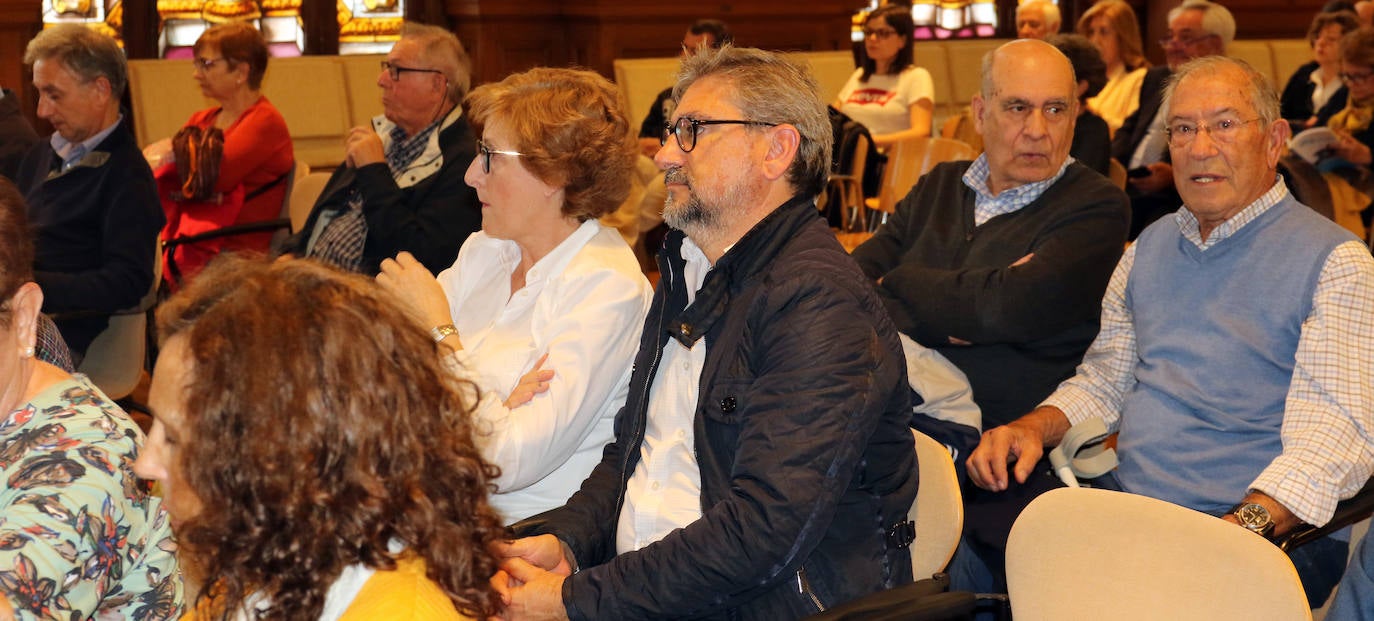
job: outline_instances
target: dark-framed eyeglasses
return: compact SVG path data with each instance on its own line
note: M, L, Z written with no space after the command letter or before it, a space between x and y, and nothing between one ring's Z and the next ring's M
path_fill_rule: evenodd
M897 33L894 29L888 28L863 28L862 33L865 38L869 38L871 37L882 40L897 35Z
M193 58L192 63L194 67L204 72L210 70L217 62L227 62L226 58L220 57L222 58L212 58L208 59L202 58Z
M680 117L675 121L665 125L660 137L660 145L665 147L670 134L675 136L679 147L684 152L691 152L696 146L699 131L701 126L710 125L738 125L775 127L780 124L760 121L744 120L701 120L689 117Z
M1239 135L1241 128L1248 124L1258 122L1263 119L1257 118L1244 121L1236 119L1223 118L1209 123L1201 121L1175 121L1166 127L1169 146L1176 148L1181 148L1190 145L1200 133L1207 133L1213 142L1221 144L1229 144L1235 141Z
M1374 71L1366 71L1364 72L1343 72L1338 74L1338 76L1343 82L1350 83L1362 83L1367 81L1372 77L1374 77Z
M1181 34L1168 34L1159 40L1159 45L1163 48L1167 48L1176 43L1181 46L1186 47L1193 46L1217 35L1207 33L1194 36L1189 36Z
M493 154L503 155L517 157L523 157L527 154L515 151L494 149L482 140L478 140L477 144L479 155L482 161L482 169L484 174L490 174L491 170L491 158Z
M442 74L442 71L436 69L416 68L402 66L388 61L381 61L380 66L383 71L387 72L392 81L399 81L402 74L406 72Z

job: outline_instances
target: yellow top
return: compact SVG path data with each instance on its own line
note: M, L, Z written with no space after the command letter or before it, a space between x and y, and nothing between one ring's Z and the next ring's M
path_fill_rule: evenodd
M397 560L397 568L393 571L378 571L366 582L339 621L372 621L378 619L401 621L472 621L467 617L459 614L443 590L426 576L426 566L422 558L407 557ZM202 602L195 611L188 611L181 621L195 621L199 618L210 618L207 602Z
M1138 109L1140 94L1147 69L1142 67L1131 71L1121 70L1109 77L1108 81L1098 95L1086 100L1088 108L1106 121L1112 134L1123 124L1125 119ZM1148 123L1151 119L1143 119L1142 122Z

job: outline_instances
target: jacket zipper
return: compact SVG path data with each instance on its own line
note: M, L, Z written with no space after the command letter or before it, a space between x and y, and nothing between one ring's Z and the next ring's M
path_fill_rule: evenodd
M806 576L804 566L797 571L797 587L800 594L808 597L819 613L827 610L818 597L812 590Z
M641 412L646 414L648 406L647 399L663 350L662 346L656 346L653 358L650 362L645 381L640 395L639 404L641 408ZM623 503L628 483L632 473L628 466L630 457L628 452L622 455L620 490L617 497L615 515L618 516L623 509ZM633 420L635 425L633 432L635 451L639 451L641 447L643 438L643 429L640 423L641 417L637 414ZM664 307L666 303L666 294L662 302L654 309L657 314L657 333L661 335L663 328ZM669 268L669 277L673 276L671 261L664 261L663 265Z

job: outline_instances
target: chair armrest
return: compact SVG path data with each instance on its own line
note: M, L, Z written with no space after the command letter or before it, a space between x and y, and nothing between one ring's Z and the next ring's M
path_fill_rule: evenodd
M173 248L179 245L195 243L218 238L267 231L271 231L283 228L290 229L291 223L290 218L280 218L276 219L235 224L198 234L185 236L180 236L164 242L164 247Z
M1332 518L1325 525L1318 527L1304 524L1273 541L1286 552L1312 541L1319 539L1345 527L1358 522L1374 514L1374 479L1370 479L1356 495L1338 503Z
M806 618L805 621L896 621L937 621L967 619L977 607L977 596L971 592L948 592L948 577L938 573L935 578L929 578L874 593L868 595Z

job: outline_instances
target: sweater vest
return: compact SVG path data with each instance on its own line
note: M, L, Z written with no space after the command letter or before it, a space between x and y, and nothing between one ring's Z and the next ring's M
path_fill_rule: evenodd
M1289 196L1204 252L1184 237L1172 216L1150 226L1139 238L1125 296L1137 338L1136 385L1127 392L1123 405L1118 448L1121 459L1118 474L1123 489L1217 515L1242 499L1251 483L1282 450L1280 431L1303 323L1311 312L1317 280L1332 249L1354 237Z

